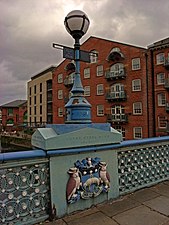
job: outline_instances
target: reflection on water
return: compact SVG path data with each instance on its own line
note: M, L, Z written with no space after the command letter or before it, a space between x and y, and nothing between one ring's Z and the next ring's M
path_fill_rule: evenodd
M1 143L1 139L0 141L0 153L11 152L22 151L27 150L29 150L22 147L15 146L7 144Z

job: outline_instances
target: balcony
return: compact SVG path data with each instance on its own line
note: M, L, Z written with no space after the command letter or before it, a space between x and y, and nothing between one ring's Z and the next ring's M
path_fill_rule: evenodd
M68 87L71 87L73 85L74 79L71 77L66 77L64 81L64 85Z
M127 123L128 121L128 115L126 114L108 114L107 117L107 122L116 123Z
M167 89L169 89L169 78L165 79L164 87Z
M169 69L169 58L166 58L164 63L164 67L167 69Z
M106 95L106 99L110 101L126 101L127 97L126 92L125 91L121 91L119 92L107 92Z
M118 71L106 71L105 75L106 79L110 80L119 79L124 79L126 77L126 73L124 69L125 68L121 69Z

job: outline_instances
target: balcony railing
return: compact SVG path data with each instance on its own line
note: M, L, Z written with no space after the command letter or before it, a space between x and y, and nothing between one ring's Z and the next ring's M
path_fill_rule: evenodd
M64 84L66 86L72 86L74 81L75 80L71 77L67 77L66 79L65 77Z
M121 91L119 92L108 92L106 95L106 99L110 101L116 100L117 101L125 101L127 98L126 92L125 91Z
M105 74L106 79L112 80L113 79L125 78L126 76L125 70L123 69L118 70L120 71L106 71Z
M128 115L126 114L108 114L107 117L107 122L120 123L127 123L128 121Z

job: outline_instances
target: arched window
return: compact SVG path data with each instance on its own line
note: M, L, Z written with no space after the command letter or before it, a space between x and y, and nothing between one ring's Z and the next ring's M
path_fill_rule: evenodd
M110 71L111 75L117 76L124 75L124 64L122 63L117 63L115 64L110 67Z
M114 48L110 51L110 52L108 56L108 60L112 60L112 61L124 59L124 56L120 49L121 48L116 47Z
M111 93L117 93L117 94L124 91L124 85L120 83L115 83L117 84L113 84L110 89Z

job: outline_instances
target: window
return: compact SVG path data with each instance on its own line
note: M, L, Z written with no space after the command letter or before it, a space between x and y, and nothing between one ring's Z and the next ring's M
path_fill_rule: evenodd
M40 105L40 114L42 114L42 105Z
M40 122L42 125L42 117L40 117Z
M157 95L158 101L158 106L165 106L166 102L166 98L165 93L161 93Z
M156 55L156 60L157 66L159 64L163 64L165 60L165 58L164 53L160 53Z
M111 108L111 113L112 113L112 115L119 115L119 116L123 114L124 115L125 112L124 112L125 110L124 110L124 106L121 106L121 105L116 105ZM118 117L118 116L117 117Z
M110 76L112 77L116 77L122 75L120 76L124 75L124 64L120 63L115 63L117 64L112 65L110 69Z
M84 71L84 78L90 78L90 68L85 68Z
M40 92L42 92L42 83L40 83Z
M30 116L31 114L31 108L30 106L29 110Z
M132 91L141 91L141 80L139 79L135 79L137 80L133 80L132 83Z
M142 103L140 102L137 102L133 103L133 114L135 115L139 115L137 114L141 115L142 113Z
M122 133L123 139L124 141L125 139L125 128L121 126L117 125L118 126L114 126L113 128L121 133Z
M31 86L29 89L29 95L31 95Z
M165 74L163 73L158 73L157 76L157 84L160 85L165 83Z
M12 108L8 108L8 116L13 116L13 109Z
M63 117L63 108L58 108L58 117Z
M40 103L42 103L42 94L40 94Z
M36 106L34 106L34 115L36 115Z
M142 139L142 127L134 127L134 139Z
M36 96L34 96L34 104L36 104Z
M136 58L132 59L132 70L136 70L140 69L140 58Z
M104 106L102 105L97 105L97 116L104 116Z
M31 106L31 96L29 99L29 103Z
M103 95L104 93L104 89L103 84L98 84L97 87L97 95Z
M96 50L92 50L90 53L90 63L96 63L98 60L98 52Z
M166 128L167 126L167 117L163 116L158 116L158 127L161 128Z
M63 90L58 90L58 99L63 99Z
M97 76L102 76L103 74L103 65L99 65L98 67L97 65Z
M63 83L63 74L59 74L58 77L58 83Z
M34 94L36 94L36 84L34 87Z
M90 86L85 86L84 89L84 96L90 96Z

